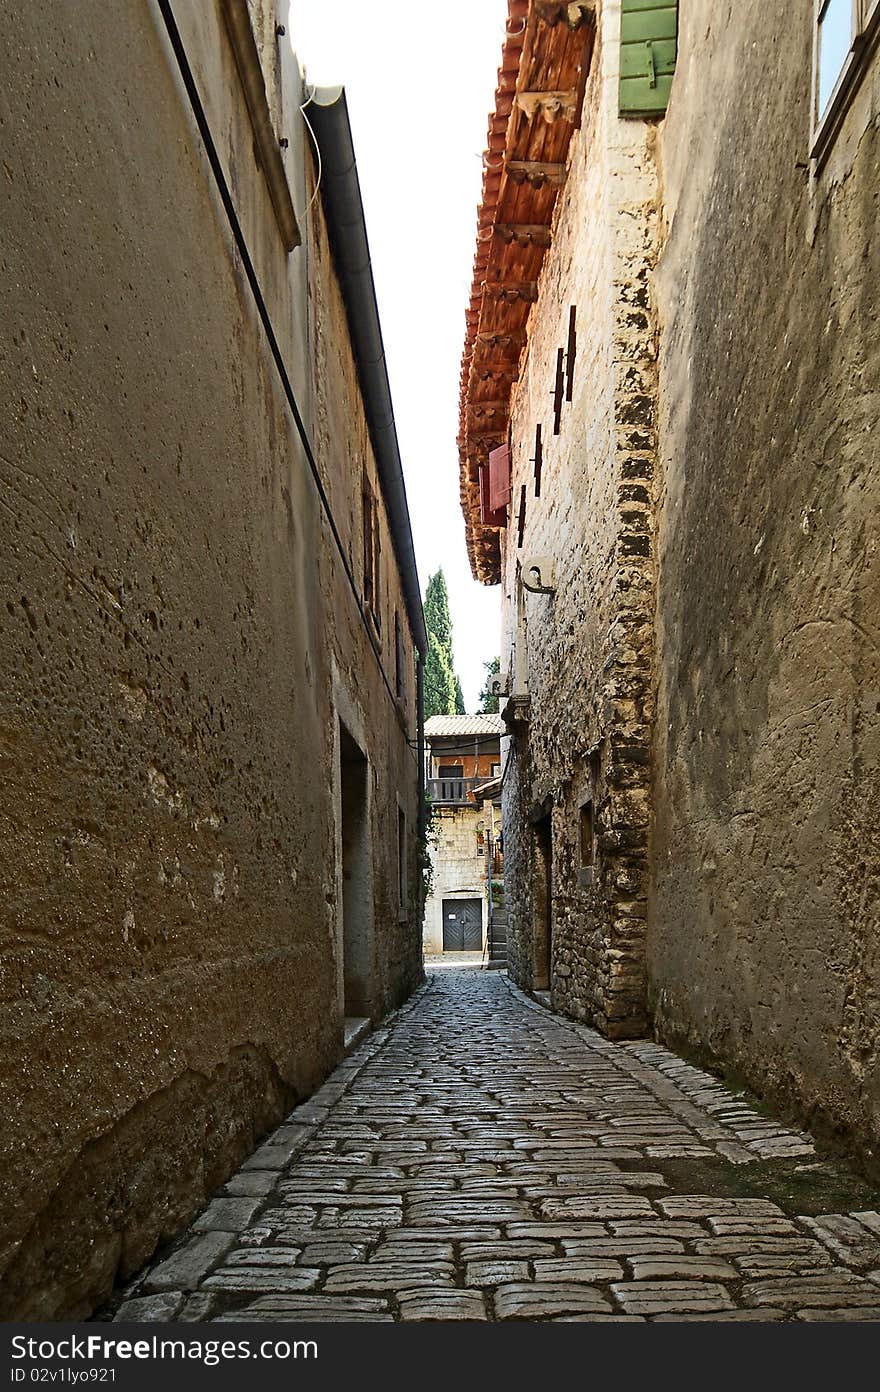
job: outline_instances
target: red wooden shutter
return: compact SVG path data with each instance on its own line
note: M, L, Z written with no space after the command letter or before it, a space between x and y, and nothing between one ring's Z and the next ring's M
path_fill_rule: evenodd
M489 507L492 512L507 508L510 498L511 482L510 447L506 444L489 452L488 460L489 492Z
M507 520L506 508L497 509L493 511L490 507L489 465L479 465L479 477L481 512L481 522L483 526L500 528L506 526Z

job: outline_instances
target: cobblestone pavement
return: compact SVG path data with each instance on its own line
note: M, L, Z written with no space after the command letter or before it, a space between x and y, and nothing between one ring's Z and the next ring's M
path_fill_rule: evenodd
M874 1320L880 1318L880 1215L862 1182L817 1158L808 1137L773 1123L712 1078L653 1043L615 1044L532 1003L499 973L463 967L429 972L427 984L388 1024L367 1038L309 1101L298 1107L218 1194L180 1241L127 1287L115 1319L180 1321L599 1320ZM836 1212L822 1205L828 1194L838 1199Z

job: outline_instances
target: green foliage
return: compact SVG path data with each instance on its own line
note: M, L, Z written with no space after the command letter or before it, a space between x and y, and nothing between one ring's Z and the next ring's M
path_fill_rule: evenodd
M432 852L436 852L439 840L439 826L433 821L433 810L430 797L426 793L425 798L426 803L425 836L419 840L418 849L419 866L421 874L422 908L422 913L424 916L424 908L433 891L434 867Z
M429 630L428 635L429 643L424 672L424 714L426 719L436 715L447 715L455 712L455 680L444 651L436 635Z
M500 674L500 657L494 657L483 664L486 671L486 677L479 695L479 713L499 713L499 698L491 692L491 681Z
M462 715L466 714L462 689L458 674L453 674L454 686L454 713L458 715Z

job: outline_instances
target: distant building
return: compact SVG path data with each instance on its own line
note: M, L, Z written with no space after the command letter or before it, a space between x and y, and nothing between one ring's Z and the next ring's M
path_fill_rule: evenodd
M433 873L432 892L425 905L424 950L427 955L466 951L487 951L493 909L499 910L498 889L493 897L492 882L502 874L500 846L500 792L501 786L500 735L503 727L499 714L430 717L425 726L427 787L433 835L430 850Z

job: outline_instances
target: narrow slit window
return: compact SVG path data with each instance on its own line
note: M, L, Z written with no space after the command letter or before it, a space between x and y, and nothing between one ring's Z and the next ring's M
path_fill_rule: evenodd
M582 805L580 809L580 860L581 868L586 869L591 868L594 863L594 822L593 803L592 798Z

